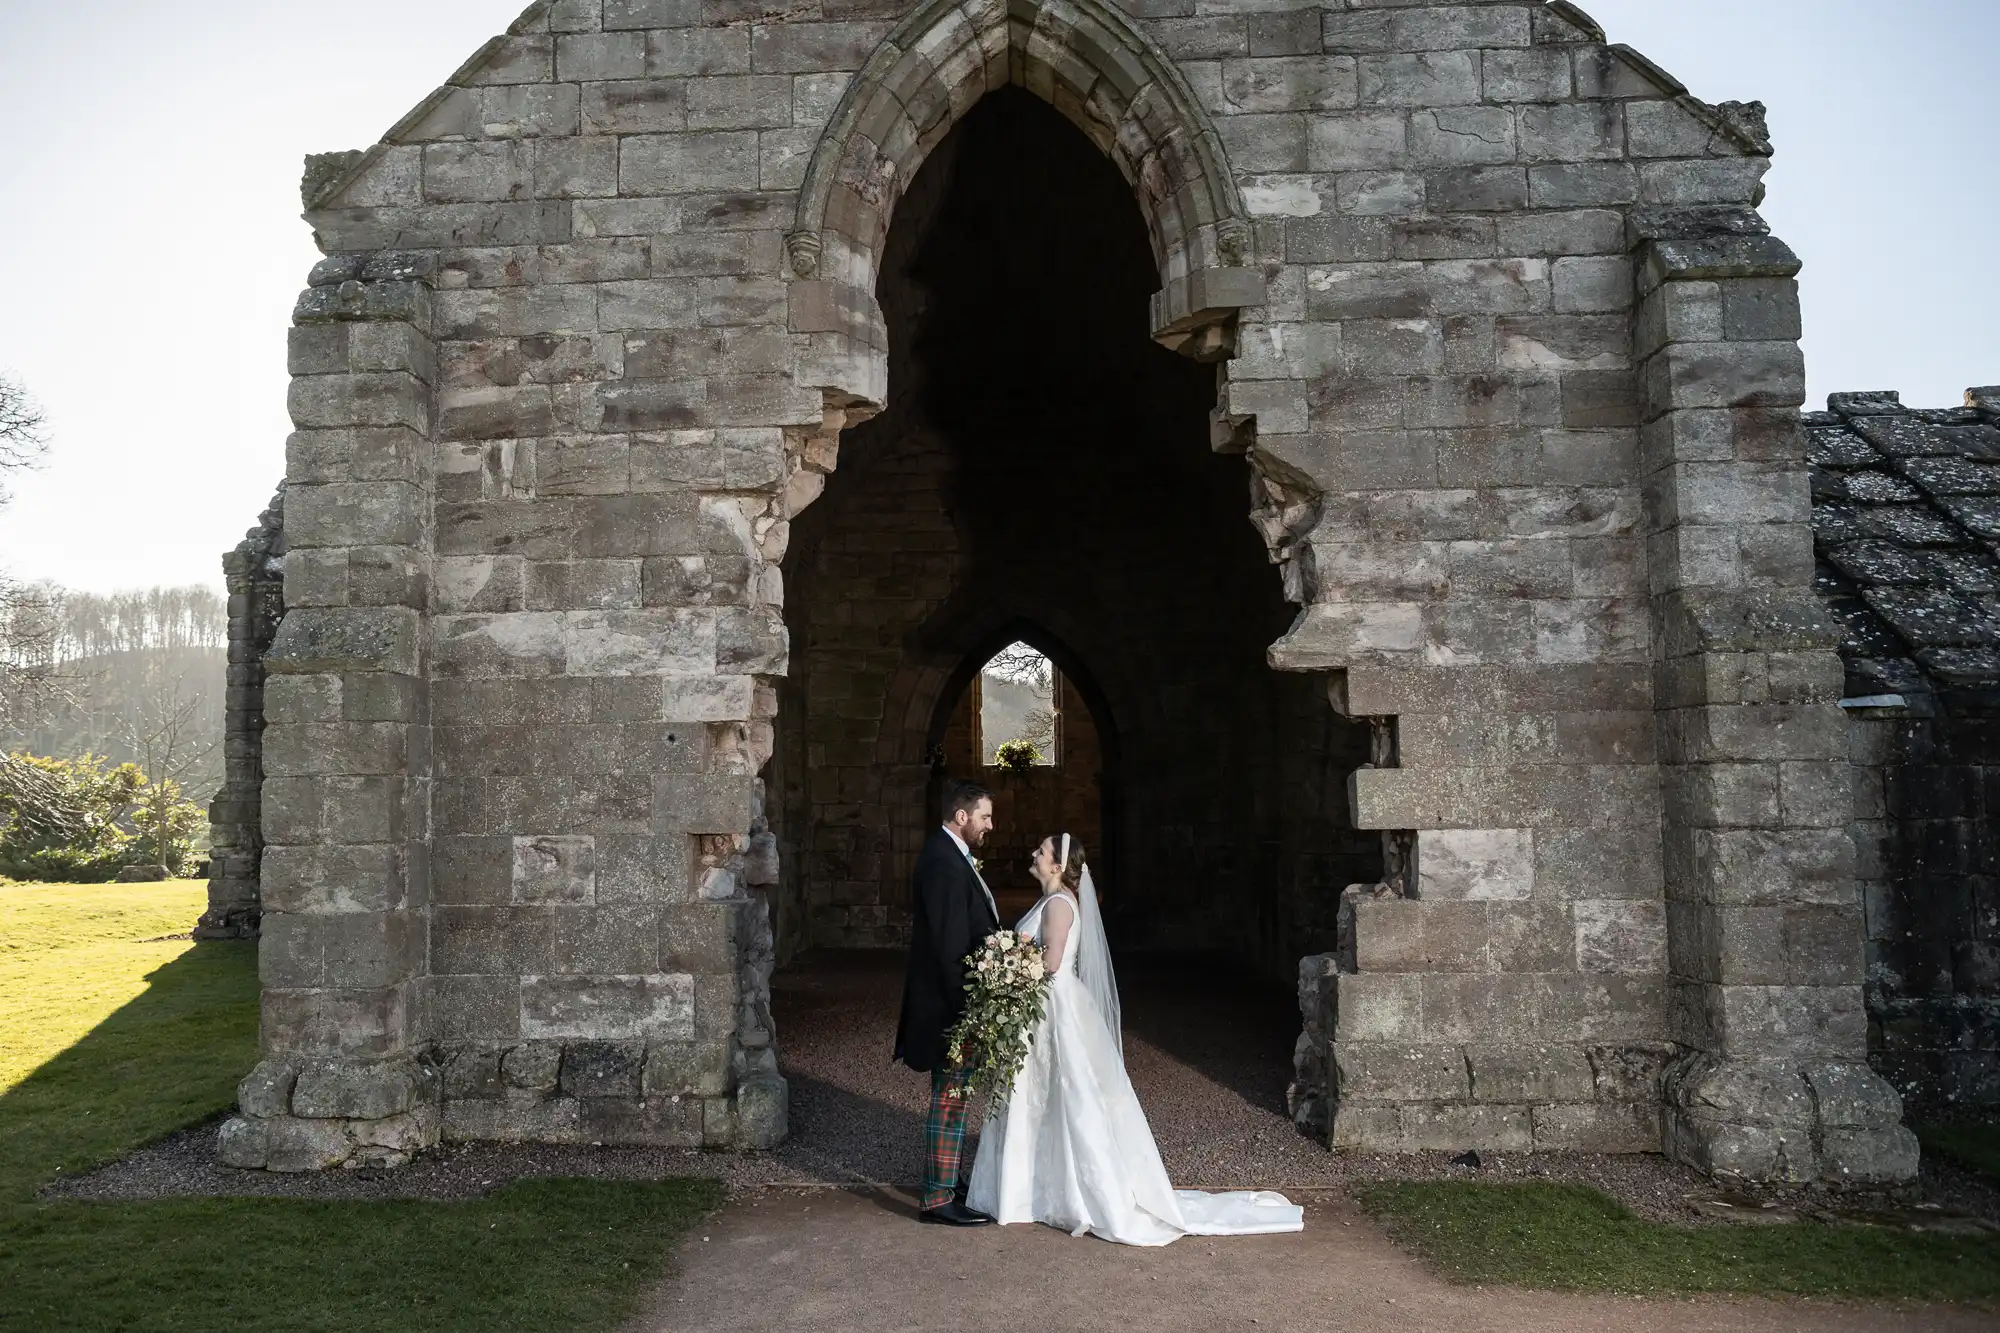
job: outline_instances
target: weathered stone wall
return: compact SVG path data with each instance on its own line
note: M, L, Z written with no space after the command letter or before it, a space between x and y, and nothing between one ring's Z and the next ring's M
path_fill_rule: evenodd
M259 866L263 845L262 810L265 659L283 613L283 574L285 553L282 487L256 525L222 561L229 600L227 691L224 722L224 784L210 805L210 859L209 904L193 931L198 940L255 937L260 919Z
M1916 1140L1900 1126L1897 1095L1867 1068L1861 994L1860 905L1846 825L1851 813L1836 626L1813 594L1808 487L1797 407L1804 397L1794 256L1752 214L1715 210L1635 215L1645 301L1637 324L1648 407L1649 512L1656 526L1651 551L1666 817L1667 902L1675 1039L1692 1052L1668 1078L1668 1149L1715 1173L1842 1184L1905 1178L1916 1170Z
M435 255L399 253L329 258L317 266L296 308L290 344L292 435L286 448L284 617L265 659L261 885L262 1060L240 1089L241 1116L222 1131L224 1159L239 1165L300 1169L346 1162L398 1162L438 1137L438 1078L426 1051L430 758L427 622L435 517L429 461L435 348L430 336Z
M1922 1116L1940 1117L2000 1103L2000 879L1995 878L1994 795L2000 787L2000 558L2000 390L1973 389L1961 408L1910 410L1892 393L1836 394L1828 412L1808 417L1820 588L1841 624L1855 802L1850 828L1865 904L1870 1059Z
M562 0L536 5L368 152L314 160L306 203L326 260L299 311L284 622L270 660L265 797L264 1059L225 1138L236 1160L292 1165L397 1155L438 1133L755 1145L783 1131L765 994L770 887L784 928L810 921L817 829L785 826L819 798L824 739L794 726L764 794L776 718L878 690L892 637L843 684L807 661L812 579L812 501L910 447L902 490L941 483L909 423L895 427L899 214L932 153L985 94L1012 83L1050 103L1120 170L1147 236L1145 333L1216 372L1198 395L1155 394L1164 439L1213 400L1209 442L1248 483L1270 569L1259 600L1237 596L1219 499L1173 530L1204 572L1163 577L1237 602L1177 676L1129 675L1090 632L1141 639L1161 614L1147 595L1007 608L1060 638L1103 686L1127 775L1158 772L1152 811L1121 787L1115 852L1162 919L1253 918L1262 958L1347 920L1308 1023L1335 1142L1378 1146L1667 1148L1707 1168L1783 1178L1894 1179L1915 1167L1893 1093L1866 1069L1835 633L1811 598L1793 259L1752 214L1769 158L1759 107L1706 106L1568 4L1169 0L1128 13L1098 0L765 6L728 0ZM963 564L951 586L897 589L880 603L937 599L926 628L882 695L896 735L908 735L979 641L978 505L948 509ZM833 799L879 811L841 884L892 883L899 838L922 827L927 755L837 752L873 785ZM1382 835L1382 888L1297 905L1263 888L1326 854L1345 823ZM1026 281L995 309L1036 346L1099 317L1062 286ZM1193 873L1141 874L1137 831L1158 829ZM958 479L1019 486L1027 457L984 451ZM1369 742L1344 804L1311 796L1361 759L1360 735L1318 706L1321 689ZM1222 726L1201 715L1221 679L1247 682ZM964 355L931 358L964 389ZM1175 757L1135 765L1148 737Z
M1919 695L1894 708L1856 710L1849 727L1859 793L1854 833L1869 908L1868 931L1870 1050L1874 1064L1918 1115L1941 1117L2000 1105L2000 911L1994 889L1994 812L1985 793L2000 789L1999 711L1990 697L1945 700Z

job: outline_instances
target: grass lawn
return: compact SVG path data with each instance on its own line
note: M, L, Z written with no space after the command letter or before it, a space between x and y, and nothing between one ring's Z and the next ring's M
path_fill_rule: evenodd
M645 1285L663 1274L671 1245L720 1199L713 1182L523 1181L482 1200L459 1203L191 1200L109 1204L37 1201L34 1189L57 1174L83 1169L230 1105L234 1084L255 1058L256 988L254 945L143 940L187 930L203 904L204 885L185 881L121 886L0 886L0 1328L48 1330L397 1330L602 1330L631 1314Z
M1866 1298L1993 1302L2000 1299L2000 1236L1956 1237L1854 1225L1672 1225L1642 1221L1601 1192L1582 1186L1550 1183L1427 1182L1386 1184L1365 1191L1362 1202L1396 1237L1448 1281L1550 1289L1651 1293L1778 1293L1827 1298Z

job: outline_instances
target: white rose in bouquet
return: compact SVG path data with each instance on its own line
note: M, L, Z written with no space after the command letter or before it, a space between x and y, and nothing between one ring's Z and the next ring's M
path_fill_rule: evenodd
M1043 952L1039 942L1006 930L989 937L967 958L966 1007L949 1035L949 1059L969 1072L968 1086L984 1086L996 1093L1006 1092L1024 1061L1044 1009L1048 979Z

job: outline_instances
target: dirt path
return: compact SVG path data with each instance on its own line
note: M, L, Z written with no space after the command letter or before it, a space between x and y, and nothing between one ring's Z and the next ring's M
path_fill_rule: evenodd
M1397 1250L1338 1190L1298 1195L1307 1205L1307 1230L1299 1235L1221 1240L1186 1239L1162 1250L1133 1249L1032 1226L957 1231L917 1224L911 1197L900 1192L770 1188L750 1192L689 1240L681 1273L661 1290L630 1333L930 1333L950 1329L1210 1333L1249 1329L1563 1333L1762 1333L1783 1330L1951 1332L2000 1329L2000 1316L1964 1309L1767 1301L1626 1299L1449 1286Z
M1145 1333L1336 1329L1636 1333L1762 1333L1766 1330L2000 1330L2000 1316L1962 1310L1765 1301L1637 1300L1453 1287L1427 1274L1356 1209L1348 1188L1380 1169L1418 1167L1338 1158L1293 1131L1282 1108L1296 1019L1287 996L1220 976L1199 976L1137 965L1120 977L1127 995L1127 1060L1171 1173L1181 1185L1280 1185L1309 1208L1303 1235L1181 1242L1160 1251L1127 1248L1034 1226L963 1231L918 1225L908 1191L743 1185L742 1194L685 1246L682 1273L662 1289L632 1333L902 1332L958 1329L1141 1330ZM901 959L829 953L778 975L775 1000L793 1094L793 1139L776 1157L795 1176L828 1181L908 1181L918 1176L923 1080L889 1065ZM1599 1182L1664 1217L1698 1181L1656 1158L1579 1160L1552 1172Z

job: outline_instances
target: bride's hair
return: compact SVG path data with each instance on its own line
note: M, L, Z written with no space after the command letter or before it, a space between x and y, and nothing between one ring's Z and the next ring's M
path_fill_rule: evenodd
M1077 839L1070 837L1068 862L1059 866L1062 885L1073 893L1079 889L1086 864L1083 844ZM1051 850L1051 859L1055 860L1061 857L1064 834L1057 833L1046 840Z

